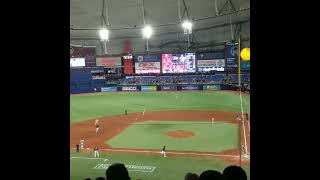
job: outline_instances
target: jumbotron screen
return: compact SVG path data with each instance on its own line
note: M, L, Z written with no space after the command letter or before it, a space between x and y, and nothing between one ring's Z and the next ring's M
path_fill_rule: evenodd
M196 72L195 55L194 53L187 53L183 54L162 54L162 72L165 73L189 73Z

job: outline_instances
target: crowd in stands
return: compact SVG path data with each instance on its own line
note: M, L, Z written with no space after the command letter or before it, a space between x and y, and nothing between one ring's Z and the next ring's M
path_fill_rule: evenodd
M175 74L177 73L163 74L151 74L153 73L145 74L124 75L118 74L92 74L92 79L96 80L97 79L105 79L107 84L133 85L151 85L174 84L213 84L217 83L234 84L238 84L238 74L227 74L223 72L197 72L193 73L183 73ZM250 74L241 74L241 82L247 85L250 80Z
M121 78L121 75L117 74L92 74L92 79L110 79Z
M234 74L235 75L216 74L212 74L190 75L178 75L176 74L175 76L171 75L170 76L166 75L156 76L127 76L123 79L119 79L119 84L124 85L153 85L172 84L210 84L219 83L234 84L238 83L238 75ZM242 75L241 77L241 81L245 83L247 83L250 79L250 75Z
M225 168L222 173L218 171L214 170L209 170L203 171L199 176L195 173L187 173L184 178L184 180L247 180L247 176L246 173L241 167L232 165ZM94 179L96 180L142 180L140 179L131 179L127 169L124 164L120 163L115 163L108 167L106 171L106 177L98 177ZM84 180L91 180L91 178L87 178Z
M119 84L130 84L145 85L149 85L170 84L188 84L192 83L193 84L214 83L221 83L224 79L224 75L186 75L182 76L180 75L172 76L168 76L164 75L162 76L131 76L124 78L119 81Z

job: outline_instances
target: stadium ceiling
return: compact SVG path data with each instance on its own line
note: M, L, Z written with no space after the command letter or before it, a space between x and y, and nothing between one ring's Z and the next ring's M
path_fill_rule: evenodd
M153 28L154 33L149 42L149 47L150 53L155 52L183 51L188 50L198 51L205 50L213 50L221 48L225 42L241 37L241 41L247 45L245 46L250 46L250 0L70 0L70 42L72 45L89 46L96 46L98 55L103 53L103 46L99 36L99 31L103 26L107 26L110 31L110 40L107 44L108 50L108 54L122 54L125 41L130 40L133 53L146 53L146 43L142 36L141 29L144 27L143 16L146 24L150 24ZM190 36L190 44L188 44L188 38L183 32L181 21L187 18L193 21L193 32ZM180 7L180 19L178 7Z

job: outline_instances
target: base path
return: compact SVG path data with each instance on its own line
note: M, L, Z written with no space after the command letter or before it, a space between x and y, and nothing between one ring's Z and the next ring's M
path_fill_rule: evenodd
M140 153L158 153L159 150L144 150L134 149L134 150L118 148L110 148L107 144L103 143L117 135L122 131L129 126L134 124L138 122L142 122L150 120L165 121L171 120L176 121L198 121L211 123L212 116L214 116L216 120L214 121L220 121L242 125L235 118L241 113L231 112L208 111L194 110L179 110L177 111L163 111L145 112L143 117L142 112L127 114L129 115L123 115L113 116L98 118L100 121L100 129L98 133L95 132L95 119L90 120L74 124L71 124L70 144L70 148L74 148L79 143L81 139L85 140L84 146L91 149L97 146L103 150L117 152ZM240 148L238 149L232 149L216 153L208 152L196 152L186 151L180 152L176 151L172 151L172 155L195 156L202 156L206 155L211 156L223 157L223 159L234 162L239 162L236 157L239 156ZM247 145L251 144L250 143L248 136L247 137ZM244 137L240 135L241 144ZM244 128L239 128L242 130ZM243 134L243 132L239 133Z

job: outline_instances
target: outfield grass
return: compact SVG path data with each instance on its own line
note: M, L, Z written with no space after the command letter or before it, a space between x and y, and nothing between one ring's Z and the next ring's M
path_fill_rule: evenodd
M211 123L205 122L170 121L147 121L142 123L138 123L130 126L116 136L106 142L109 145L114 148L144 149L161 149L165 144L169 152L170 150L187 151L214 152L219 152L230 149L234 149L239 147L239 128L237 124L217 122L212 126ZM167 132L172 131L176 131L178 130L184 130L193 132L194 136L187 138L173 138L166 135Z
M105 170L101 169L94 169L98 164L103 163L111 164L113 163L120 162L128 165L151 166L157 167L153 172L149 172L129 171L129 176L130 174L132 180L136 180L137 178L141 178L143 180L176 180L183 179L185 174L188 172L193 172L199 175L205 170L212 169L222 172L224 168L230 165L232 165L224 161L217 158L210 157L206 158L202 157L180 157L174 156L165 158L160 155L155 155L119 153L102 153L101 151L100 156L102 158L106 158L109 160L105 162L98 159L89 160L85 159L70 159L71 175L70 180L80 180L89 177L93 179L100 176L105 177ZM76 156L79 157L93 157L92 153L71 153L70 156L72 157ZM244 167L247 173L248 179L250 179L250 170L248 167Z
M128 113L137 112L142 112L145 107L149 111L174 110L211 110L233 112L241 112L239 95L228 92L165 92L134 92L120 93L114 92L116 93L96 94L87 94L70 96L70 114L71 112L70 122L74 123L98 117L109 116L123 114L125 109L127 109ZM243 96L244 112L248 112L250 115L250 96Z

